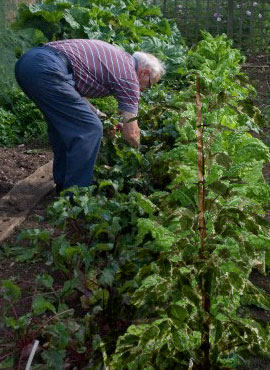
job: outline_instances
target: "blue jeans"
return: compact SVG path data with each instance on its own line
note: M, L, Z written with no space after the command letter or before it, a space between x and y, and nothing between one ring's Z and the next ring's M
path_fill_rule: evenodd
M15 67L15 74L17 82L25 93L37 106L41 110L48 125L48 129L49 139L53 149L54 157L53 174L55 183L61 185L64 189L74 185L81 187L91 186L94 167L99 150L103 130L102 123L87 103L76 90L73 76L65 62L59 57L58 53L44 47L36 47L31 49L18 60Z

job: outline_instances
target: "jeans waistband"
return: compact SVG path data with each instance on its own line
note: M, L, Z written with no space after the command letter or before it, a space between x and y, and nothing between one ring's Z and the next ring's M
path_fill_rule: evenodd
M73 68L71 63L68 57L65 53L61 51L56 48L49 45L44 45L41 47L51 51L57 56L61 59L66 66L68 70L68 73L72 73L73 72Z

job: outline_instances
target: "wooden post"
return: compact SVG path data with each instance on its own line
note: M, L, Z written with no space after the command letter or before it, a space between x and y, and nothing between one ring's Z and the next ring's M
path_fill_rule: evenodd
M174 14L176 15L178 12L178 0L174 0Z
M198 180L198 224L200 235L200 246L199 257L202 262L205 258L205 241L206 235L205 212L205 200L204 159L203 127L202 124L202 105L200 89L200 78L197 74L196 83L196 97L197 119L196 125L197 147L197 158ZM210 359L210 325L209 321L210 307L210 296L208 291L209 283L203 273L200 279L200 285L202 301L202 309L206 312L207 316L203 323L201 338L201 348L203 356L201 365L203 370L208 370L211 368Z
M227 21L227 34L229 38L233 38L233 29L234 11L234 0L228 0L228 4Z
M201 104L200 85L200 78L201 77L197 76L196 87L196 96L197 118L196 133L197 139L198 171L198 203L199 213L198 220L201 239L201 253L204 254L204 241L206 234L206 229L204 216L205 208L205 195L204 172L204 164L203 141L203 132L202 125L201 108L202 102Z
M1 4L0 9L3 13L2 15L4 19L4 28L6 28L11 22L15 20L16 14L19 4L23 2L24 3L28 5L32 3L35 3L36 0L0 0ZM0 15L1 17L1 13Z
M205 22L205 28L208 32L209 30L209 24L211 24L211 23L210 19L213 18L213 14L210 13L210 0L207 0L206 7Z
M167 0L163 0L163 4L162 11L164 16L166 16L167 12Z
M197 26L195 28L195 41L198 42L199 35L199 31L202 25L202 11L201 4L200 0L196 0L196 9L193 9L193 18L197 20Z

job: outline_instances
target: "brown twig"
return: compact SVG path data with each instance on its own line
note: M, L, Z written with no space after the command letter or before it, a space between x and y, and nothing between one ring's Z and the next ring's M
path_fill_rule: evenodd
M70 309L63 311L51 317L43 324L36 330L33 337L37 335L44 327L48 325L49 322L62 315L68 312L73 311L73 309ZM35 339L34 337L33 339Z
M23 357L23 353L24 347L21 352L21 353L18 364L17 370L21 370L21 365Z
M0 363L2 361L9 356L13 355L15 352L13 351L11 352L7 353L9 354L4 355L1 357L0 358ZM18 351L17 349L16 353Z
M10 305L11 305L12 311L16 319L18 319L18 314L15 307L11 301L9 301Z

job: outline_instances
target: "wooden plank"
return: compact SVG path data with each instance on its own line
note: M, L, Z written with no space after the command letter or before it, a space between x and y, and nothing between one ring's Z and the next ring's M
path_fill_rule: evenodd
M0 199L0 243L4 241L14 230L18 226L24 221L32 208L48 193L53 190L54 186L52 175L52 160L35 171L35 172L23 180L17 183L5 196Z

